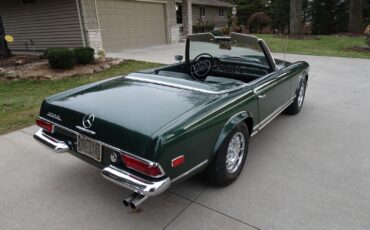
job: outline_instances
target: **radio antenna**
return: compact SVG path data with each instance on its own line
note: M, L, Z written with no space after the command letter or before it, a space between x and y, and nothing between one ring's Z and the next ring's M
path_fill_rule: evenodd
M289 34L287 34L285 42L285 46L284 59L284 63L286 60L286 55L288 48L288 44Z

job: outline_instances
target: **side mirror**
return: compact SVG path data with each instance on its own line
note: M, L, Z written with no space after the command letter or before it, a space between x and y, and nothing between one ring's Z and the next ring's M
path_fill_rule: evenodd
M181 63L183 59L183 55L175 55L175 60Z

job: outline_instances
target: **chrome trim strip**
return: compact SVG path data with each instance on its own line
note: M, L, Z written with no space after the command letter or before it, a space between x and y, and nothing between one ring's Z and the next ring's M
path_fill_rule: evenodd
M61 153L68 152L69 148L69 147L64 141L60 141L48 135L40 128L33 136L34 138L40 142L48 147L52 148L54 152L59 153Z
M157 163L143 158L139 156L133 154L124 150L122 150L118 148L100 141L90 137L88 137L92 140L106 147L118 152L126 154L141 160L153 166L159 166L162 172L164 172L161 166ZM80 132L75 131L61 125L55 123L51 121L40 116L38 117L60 128L72 133L76 135L85 135L83 134L78 133Z
M295 96L293 97L277 109L267 117L259 123L259 125L258 129L261 130L263 128L275 118L282 112L294 101L295 97Z
M270 80L266 82L259 86L258 86L255 88L253 90L254 93L258 94L258 91L263 88L267 85L272 84L270 83L277 79L281 78L286 75L288 74L286 73L282 73L284 74L281 74Z
M255 136L258 132L258 130L255 130L255 132L254 130L250 136L251 137Z
M208 159L204 161L194 167L178 176L176 178L172 179L172 183L174 183L180 179L190 174L203 166L208 163Z
M243 88L247 86L249 86L249 84L245 83L237 87L232 88L232 89L216 91L212 90L209 90L201 89L193 87L181 85L182 84L170 83L165 81L148 79L144 79L139 77L131 76L126 76L125 78L132 80L134 80L149 83L160 85L177 88L182 89L199 92L217 95L222 94L229 93Z
M171 181L169 177L164 178L163 180L155 181L149 181L145 179L135 176L135 175L111 165L104 168L101 172L102 176L107 180L120 186L142 195L152 197L160 194L170 187Z
M291 105L291 104L294 100L297 97L295 96L293 97L277 109L268 116L253 128L253 133L252 131L251 137L252 137L258 133L268 124L275 118L283 112L287 107Z
M84 132L94 135L97 133L93 131L80 126L75 126L76 128Z

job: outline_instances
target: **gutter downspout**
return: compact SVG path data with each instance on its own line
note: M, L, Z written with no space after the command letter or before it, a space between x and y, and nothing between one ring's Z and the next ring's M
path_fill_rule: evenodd
M76 0L77 11L78 13L80 27L82 39L83 41L83 47L86 47L86 39L84 31L83 20L81 15L82 15L81 13L80 0Z
M97 24L99 31L101 29L100 25L100 21L98 11L98 7L97 2L98 1L94 0L95 11L96 15Z

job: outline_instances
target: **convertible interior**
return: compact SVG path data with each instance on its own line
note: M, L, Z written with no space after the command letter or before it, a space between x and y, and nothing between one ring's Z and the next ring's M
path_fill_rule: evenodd
M251 82L273 71L271 57L264 43L263 43L255 37L246 35L232 33L230 37L216 37L209 33L204 34L198 34L189 36L187 40L185 61L181 62L182 56L175 57L179 63L154 69L148 72L144 71L141 73L148 73L168 77L191 81L198 81L210 84L230 83L232 82L241 84Z

